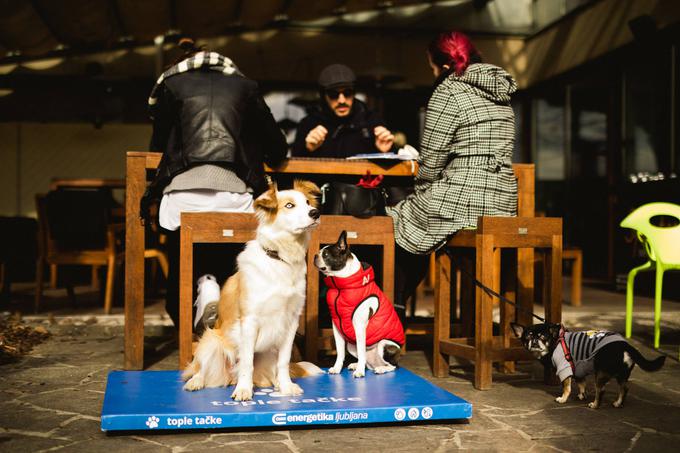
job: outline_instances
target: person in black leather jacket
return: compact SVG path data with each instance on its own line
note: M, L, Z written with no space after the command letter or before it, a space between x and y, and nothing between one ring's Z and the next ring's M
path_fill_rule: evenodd
M287 152L287 143L268 107L259 93L257 83L243 76L229 60L227 66L233 68L231 73L210 69L223 67L206 64L197 68L181 71L161 78L154 88L150 109L153 117L153 133L149 150L163 153L158 169L142 200L142 216L147 218L146 209L151 201L159 198L175 176L197 166L207 164L220 166L231 171L251 189L254 197L266 190L263 163L275 167L285 159ZM210 56L218 54L198 51L191 40L183 60L200 55ZM164 75L181 65L181 62L167 71Z
M149 109L154 122L150 150L163 152L158 169L141 202L140 214L146 221L150 219L149 206L159 199L158 223L168 234L168 247L169 270L166 300L166 310L177 327L179 311L179 229L181 212L219 211L224 212L252 212L253 199L268 188L264 172L264 163L276 168L285 158L287 153L286 140L259 92L257 83L245 77L229 59L221 55L197 48L192 40L185 38L179 42L185 54L160 76L149 97ZM214 266L213 260L221 263L216 276L229 271L228 261L221 258L210 259L207 249L203 255L196 254L195 275L202 275L201 270ZM215 322L216 312L205 311L204 321Z
M301 120L297 128L295 141L292 148L292 156L343 158L362 153L387 152L392 149L394 137L378 114L368 109L366 105L355 97L355 75L346 65L334 64L322 69L319 78L320 98L319 105L306 117Z

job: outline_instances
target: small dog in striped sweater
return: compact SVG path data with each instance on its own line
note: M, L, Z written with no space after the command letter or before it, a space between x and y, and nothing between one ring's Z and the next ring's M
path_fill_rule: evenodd
M511 322L511 327L525 348L529 351L547 367L551 366L555 369L563 388L562 395L556 398L557 403L565 403L571 392L572 379L576 381L579 390L578 399L585 400L585 377L591 374L595 374L595 399L587 406L596 409L600 406L606 383L612 378L616 379L619 386L618 398L611 404L615 407L622 407L628 390L627 382L636 363L645 371L656 371L662 367L665 361L665 356L661 356L651 361L645 359L639 351L631 345L618 333L606 331L566 331L561 324L538 324L526 327Z

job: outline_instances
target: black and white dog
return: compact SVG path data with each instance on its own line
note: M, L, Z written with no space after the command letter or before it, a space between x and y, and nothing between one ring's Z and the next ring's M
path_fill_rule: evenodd
M645 359L639 351L631 345L618 333L606 331L565 331L561 324L536 324L528 328L511 322L511 327L526 349L530 352L546 366L553 366L563 386L562 395L555 399L561 404L566 402L571 392L572 377L576 382L579 390L578 399L585 400L585 377L590 374L595 374L595 400L587 405L595 410L600 406L606 383L612 378L616 379L619 386L618 398L611 404L615 407L622 407L628 391L627 382L636 363L645 371L655 371L661 368L665 361L665 356L661 356L651 361Z
M337 356L334 366L329 369L329 374L338 374L342 369L345 357L345 347L359 361L349 365L349 369L354 371L353 376L357 378L365 376L365 366L377 374L395 371L405 338L403 327L393 306L375 282L373 270L370 265L360 262L350 250L347 241L347 233L343 231L335 244L324 247L314 258L314 264L325 276L324 282L328 286L327 301L333 322L333 330Z

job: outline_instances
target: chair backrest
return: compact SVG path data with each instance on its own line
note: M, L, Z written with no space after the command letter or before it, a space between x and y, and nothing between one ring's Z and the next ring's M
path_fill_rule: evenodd
M663 202L656 202L640 206L627 216L620 224L622 227L636 230L638 234L638 238L644 243L648 254L651 260L664 264L680 264L680 206L675 204ZM658 216L667 216L675 218L677 223L673 226L667 227L657 226L651 223L651 219Z
M49 192L45 197L38 200L38 210L49 239L61 250L88 250L103 249L106 245L107 226L109 222L109 213L113 203L110 192L93 189L59 189Z
M519 217L535 217L535 164L516 163L512 165L515 176L517 180L517 190L518 194L517 215Z

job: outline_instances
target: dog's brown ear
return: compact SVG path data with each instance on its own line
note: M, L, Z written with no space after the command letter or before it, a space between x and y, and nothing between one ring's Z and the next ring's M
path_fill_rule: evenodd
M318 206L318 200L321 194L320 190L316 184L310 181L295 179L293 189L299 191L305 195L309 202L311 206L317 208Z
M271 182L269 186L268 190L262 194L255 200L254 205L255 212L262 220L271 221L275 216L278 208L277 191L277 186L275 182Z
M512 321L510 325L516 337L521 338L524 331L524 327L520 325L513 322Z

